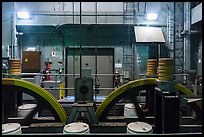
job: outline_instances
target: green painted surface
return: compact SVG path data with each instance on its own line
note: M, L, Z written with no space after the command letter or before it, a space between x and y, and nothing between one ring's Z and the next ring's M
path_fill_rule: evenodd
M82 24L84 25L74 24L70 24L68 25L63 25L59 27L55 26L43 26L37 25L39 26L31 25L19 25L15 28L17 28L17 32L22 32L24 33L22 37L24 37L22 42L26 45L26 44L33 43L39 44L39 45L43 43L45 45L49 44L54 45L62 45L62 39L64 39L64 45L67 46L80 46L78 45L87 46L122 46L126 45L130 46L131 42L135 42L134 25L114 24L115 25L109 24L98 24L88 25Z

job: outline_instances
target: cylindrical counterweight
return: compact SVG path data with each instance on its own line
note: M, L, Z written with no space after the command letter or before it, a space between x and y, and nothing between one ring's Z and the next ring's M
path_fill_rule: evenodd
M147 62L147 76L157 75L157 59L148 59Z
M9 74L20 74L21 70L20 65L20 60L18 59L10 59L9 62Z
M161 81L171 81L175 78L173 76L174 70L174 62L172 58L161 58L159 59L158 70L158 79Z

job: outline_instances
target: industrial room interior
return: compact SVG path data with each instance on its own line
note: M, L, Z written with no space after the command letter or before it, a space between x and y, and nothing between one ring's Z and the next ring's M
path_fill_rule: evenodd
M2 135L202 135L202 2L2 2Z

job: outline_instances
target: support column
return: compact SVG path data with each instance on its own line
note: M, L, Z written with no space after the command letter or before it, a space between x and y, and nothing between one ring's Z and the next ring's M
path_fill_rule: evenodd
M190 17L190 2L184 2L184 31L186 31L186 34L184 38L184 71L189 71L190 69L190 58L191 54L190 53L190 20L191 22Z
M154 126L155 125L154 133L178 133L179 131L180 126L179 113L179 97L176 92L163 92L158 89L156 90L155 91L155 104L154 106L155 112L154 111L155 116Z

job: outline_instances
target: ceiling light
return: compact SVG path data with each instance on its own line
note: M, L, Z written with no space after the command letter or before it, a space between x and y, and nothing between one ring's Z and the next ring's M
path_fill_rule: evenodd
M36 51L36 47L28 47L26 51Z
M147 20L157 20L157 13L148 13L146 17Z
M23 19L29 19L30 17L28 12L17 12L17 17Z

